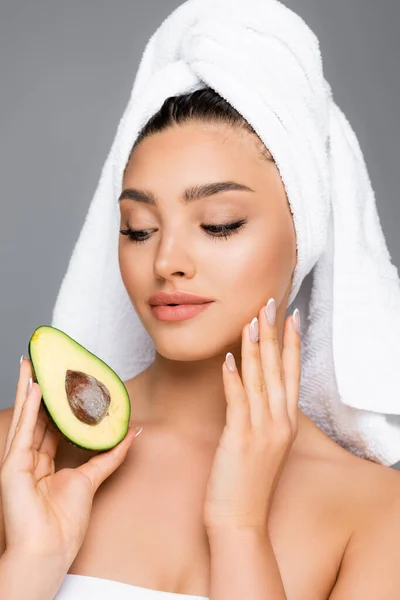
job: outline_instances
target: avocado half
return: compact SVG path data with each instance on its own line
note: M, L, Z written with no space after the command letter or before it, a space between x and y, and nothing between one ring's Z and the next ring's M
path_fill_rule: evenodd
M130 420L131 410L129 394L124 384L115 372L103 361L61 330L46 324L35 329L29 342L28 352L32 365L34 379L40 386L42 393L42 403L46 412L51 420L68 442L80 448L95 451L106 451L117 445L127 434Z

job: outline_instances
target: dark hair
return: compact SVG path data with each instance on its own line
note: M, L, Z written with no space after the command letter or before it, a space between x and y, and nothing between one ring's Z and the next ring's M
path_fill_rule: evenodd
M145 138L167 128L194 120L205 122L222 122L232 127L240 128L256 136L261 158L270 161L275 162L271 154L262 141L251 126L237 110L214 90L208 86L187 94L168 97L157 112L151 117L139 133L132 148L129 158L137 145Z

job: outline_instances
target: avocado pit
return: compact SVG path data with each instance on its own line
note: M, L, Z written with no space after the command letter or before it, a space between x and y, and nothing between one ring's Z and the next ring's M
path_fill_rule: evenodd
M74 415L82 422L89 425L96 425L101 422L106 415L111 401L111 396L107 387L95 377L80 371L67 370L65 378L65 389L69 405Z

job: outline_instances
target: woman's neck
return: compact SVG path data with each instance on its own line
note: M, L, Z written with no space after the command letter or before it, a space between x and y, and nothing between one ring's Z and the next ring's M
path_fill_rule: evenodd
M225 356L215 357L209 360L192 362L171 361L157 354L151 365L134 380L135 387L140 407L140 411L144 420L152 424L175 429L177 433L190 431L193 436L211 440L219 438L225 425L227 404L225 397L222 376L222 366Z
M189 362L171 361L156 353L156 358L149 367L129 382L129 389L132 405L132 417L134 421L169 430L186 438L189 434L192 439L212 445L217 444L226 423L226 414L227 406L222 377L222 366L225 356L218 356L206 361ZM310 433L318 434L319 431L309 418L298 408L298 419L299 431L296 445L308 445ZM236 362L240 374L240 352L235 351Z

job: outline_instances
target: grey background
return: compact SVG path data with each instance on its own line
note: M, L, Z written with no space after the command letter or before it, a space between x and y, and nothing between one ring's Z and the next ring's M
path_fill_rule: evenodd
M37 325L50 323L52 308L73 247L77 238L130 92L142 52L148 39L161 22L181 2L169 0L115 0L107 2L103 0L0 0L0 166L1 188L0 223L0 314L1 324L0 367L0 408L13 405L21 353L27 354L28 340ZM400 3L396 0L288 0L284 3L301 15L319 37L326 76L332 87L336 101L348 117L358 137L367 162L387 243L395 264L400 267L400 242L398 232L400 209L398 186L400 119L398 114L400 86L398 62L400 55L400 38L398 31Z

